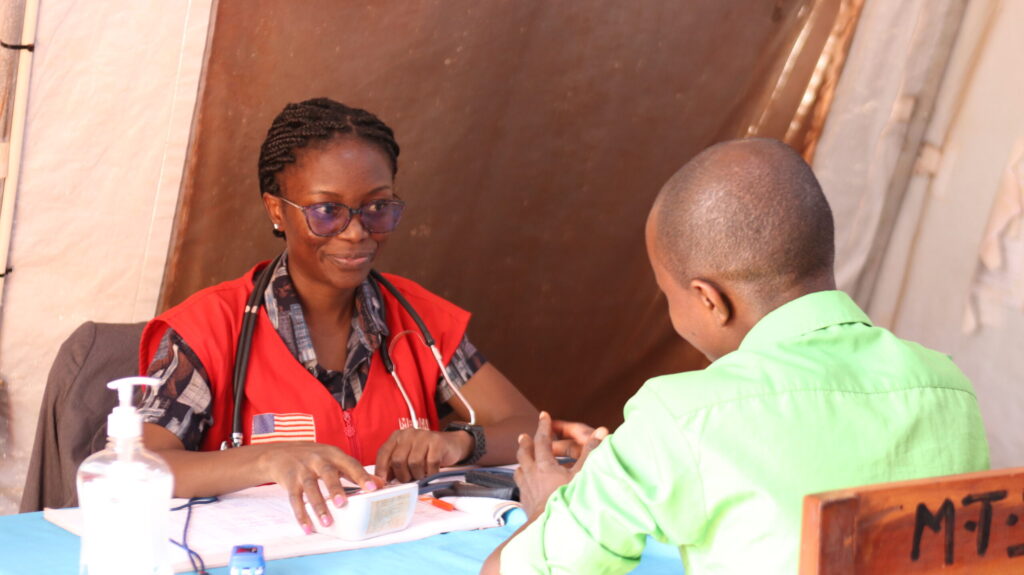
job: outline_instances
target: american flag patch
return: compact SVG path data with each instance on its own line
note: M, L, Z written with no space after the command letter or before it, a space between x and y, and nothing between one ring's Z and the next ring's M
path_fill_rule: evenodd
M256 444L289 441L316 441L316 430L313 416L308 414L294 413L277 414L272 413L254 415L252 422L251 444Z

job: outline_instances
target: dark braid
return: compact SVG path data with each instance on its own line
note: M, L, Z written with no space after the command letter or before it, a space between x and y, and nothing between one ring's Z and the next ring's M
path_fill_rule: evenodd
M307 146L314 140L328 140L339 134L349 134L377 145L389 159L393 175L397 173L397 160L400 150L391 128L373 114L362 109L352 108L328 98L317 98L297 103L289 103L274 120L261 147L258 166L260 194L282 195L275 175L288 165L296 161L295 150ZM275 230L274 234L283 237L283 233Z

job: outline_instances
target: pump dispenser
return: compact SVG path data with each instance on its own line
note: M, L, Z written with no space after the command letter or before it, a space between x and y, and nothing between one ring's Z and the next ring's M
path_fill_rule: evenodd
M108 443L106 448L83 461L77 472L77 489L84 522L79 575L166 575L171 573L167 556L170 504L173 488L173 477L167 464L158 456L141 446L142 418L131 402L134 385L159 385L159 380L146 377L127 377L110 382L106 385L118 392L119 404L108 417Z

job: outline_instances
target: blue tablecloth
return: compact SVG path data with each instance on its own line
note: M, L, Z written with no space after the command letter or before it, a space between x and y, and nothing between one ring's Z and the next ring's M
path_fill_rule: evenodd
M476 531L448 533L413 542L356 550L278 560L268 562L267 575L304 575L320 573L410 573L414 575L477 574L483 561L490 552L521 525L524 516L521 511L512 512L505 527ZM78 572L79 538L43 519L41 512L0 517L0 575L44 574L49 575L74 575ZM683 573L677 549L650 540L641 563L634 574ZM210 570L211 575L228 575L228 568L223 567Z

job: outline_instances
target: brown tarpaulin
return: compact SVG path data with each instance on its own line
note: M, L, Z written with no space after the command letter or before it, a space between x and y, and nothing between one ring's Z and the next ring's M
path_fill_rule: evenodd
M469 332L476 345L538 405L560 417L616 426L624 401L650 376L704 366L705 360L673 333L646 257L642 230L646 214L661 184L692 155L715 141L747 133L783 137L804 151L812 144L860 7L859 0L544 1L484 2L461 0L408 2L350 1L221 0L217 6L161 303L165 309L200 288L237 275L280 250L260 203L256 175L258 148L273 116L287 103L322 95L375 112L394 128L402 149L396 189L409 204L401 226L391 239L379 267L411 278L474 313Z

